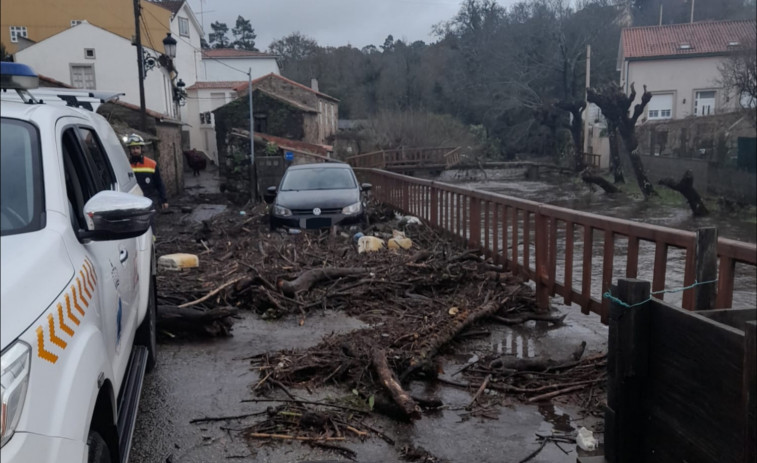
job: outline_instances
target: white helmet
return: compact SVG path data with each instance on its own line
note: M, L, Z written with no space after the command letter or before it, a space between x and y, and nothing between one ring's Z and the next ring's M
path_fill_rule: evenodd
M126 142L126 146L130 147L133 146L142 146L146 145L143 138L139 135L135 134L130 134Z

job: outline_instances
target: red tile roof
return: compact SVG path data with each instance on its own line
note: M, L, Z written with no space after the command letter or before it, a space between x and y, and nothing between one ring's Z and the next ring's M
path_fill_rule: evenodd
M621 46L624 59L631 59L699 54L722 54L729 51L729 43L739 42L743 43L744 37L755 36L756 32L756 20L751 20L733 21L701 22L669 25L626 28L622 30L621 39Z
M266 141L274 143L279 147L286 150L287 149L303 153L309 153L324 156L328 156L328 153L334 149L331 145L327 145L313 144L270 135L264 133L256 132L255 135L256 138L261 138Z
M254 86L264 80L272 77L283 81L300 88L312 92L322 97L338 102L340 101L338 99L326 94L316 91L309 87L287 78L277 74L271 73L251 81ZM245 81L244 85L240 85L234 88L235 91L240 92L245 91L249 83Z
M232 49L233 48L222 48L220 49L203 49L202 51L203 57L208 58L275 58L275 56L266 53L253 51Z
M246 81L196 81L193 85L189 86L186 90L211 89L215 89L219 88L230 89L234 90L238 86L242 85L246 85L249 83Z
M185 1L184 0L174 1L160 0L162 1L151 1L149 2L168 10L175 15L180 10L183 5Z
M75 87L50 77L45 76L41 74L37 74L40 82L40 87L46 87L69 88L75 88Z

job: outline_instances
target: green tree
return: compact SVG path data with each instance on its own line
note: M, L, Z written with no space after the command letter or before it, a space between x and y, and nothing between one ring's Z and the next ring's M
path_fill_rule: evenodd
M13 59L12 55L8 53L4 43L0 42L0 61L12 61Z
M224 23L218 22L220 21L216 21L211 24L211 28L213 32L209 34L209 45L213 48L229 48L231 44L226 34L228 33L228 26Z
M232 44L234 48L242 50L259 51L255 46L256 33L252 27L250 20L246 20L240 14L236 20L236 24L232 31L234 38L234 40Z

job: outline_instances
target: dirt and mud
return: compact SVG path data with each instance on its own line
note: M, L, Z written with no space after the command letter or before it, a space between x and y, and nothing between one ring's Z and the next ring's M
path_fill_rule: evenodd
M581 425L593 430L601 440L602 404L604 400L606 328L596 320L562 306L547 312L537 310L531 287L520 278L422 224L410 224L382 205L372 204L370 227L293 234L269 230L264 206L245 208L232 205L220 195L195 194L173 199L171 209L157 218L157 245L160 255L183 251L199 255L199 268L158 272L158 300L161 312L161 355L157 371L146 380L131 461L308 461L545 462L576 461L575 432ZM355 232L389 238L396 229L413 241L412 248L359 253Z

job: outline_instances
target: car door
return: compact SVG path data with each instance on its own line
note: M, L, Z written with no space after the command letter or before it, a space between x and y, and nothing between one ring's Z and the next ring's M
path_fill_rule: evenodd
M122 240L102 241L78 240L69 250L75 262L82 260L86 263L79 271L81 281L88 281L100 308L100 328L107 342L107 352L112 364L115 384L121 384L129 358L136 322L136 306L138 299L136 292L136 238ZM96 130L80 121L72 123L63 119L59 123L59 132L64 168L67 194L70 205L71 221L75 236L79 230L86 230L86 220L83 214L84 204L99 191L117 189L116 177ZM82 289L86 292L86 282Z

